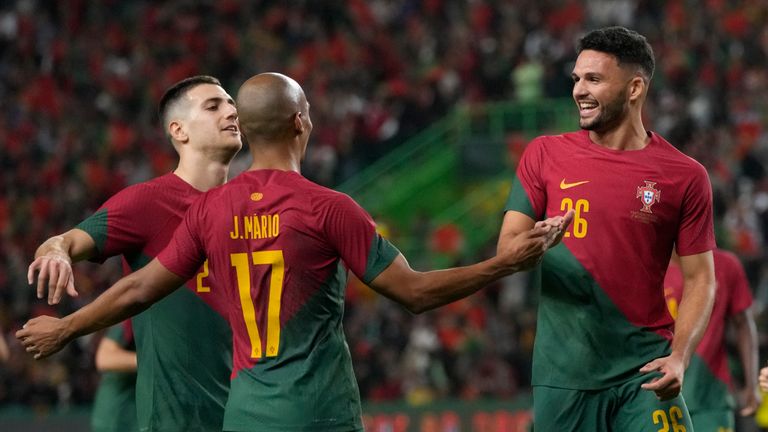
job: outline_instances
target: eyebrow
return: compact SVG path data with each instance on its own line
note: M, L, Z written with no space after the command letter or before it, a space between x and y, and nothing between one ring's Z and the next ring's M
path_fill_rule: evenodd
M220 103L224 101L231 105L235 105L235 101L230 97L226 98L220 97L216 96L218 97L213 97L205 99L202 103L204 105L211 102Z

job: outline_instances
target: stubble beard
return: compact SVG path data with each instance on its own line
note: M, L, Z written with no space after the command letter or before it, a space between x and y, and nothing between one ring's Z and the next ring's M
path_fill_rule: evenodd
M600 113L596 117L591 120L580 119L579 124L581 129L598 132L605 132L611 130L619 125L627 115L628 109L626 102L627 91L623 91L608 103L602 106Z

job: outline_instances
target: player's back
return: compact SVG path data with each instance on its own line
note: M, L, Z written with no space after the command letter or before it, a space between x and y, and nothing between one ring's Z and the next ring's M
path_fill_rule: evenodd
M247 430L255 424L262 425L263 430L354 430L361 428L359 393L342 327L347 265L361 277L381 270L380 265L370 262L371 250L378 248L372 221L349 197L310 182L297 173L273 170L260 170L243 173L224 187L213 190L191 208L202 224L190 232L198 231L210 264L211 272L216 275L214 290L229 301L229 318L234 340L233 378L225 419L226 430Z

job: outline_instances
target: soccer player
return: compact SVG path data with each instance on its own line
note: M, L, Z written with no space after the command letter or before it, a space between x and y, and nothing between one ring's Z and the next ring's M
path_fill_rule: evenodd
M110 327L98 346L95 359L96 367L102 373L94 401L91 416L91 427L93 432L127 432L138 431L136 412L136 394L135 390L137 361L131 321L127 320L120 324Z
M190 204L205 191L226 181L230 162L242 145L234 102L217 79L209 76L196 76L178 82L164 93L159 105L159 114L165 131L179 156L179 163L174 172L128 187L106 201L96 212L70 231L49 239L38 248L35 261L29 266L28 277L31 284L37 271L37 296L42 299L47 281L49 303L56 304L65 291L76 296L70 262L86 259L102 261L111 256L122 255L126 272L139 269L154 258L167 244ZM209 268L201 262L202 267L176 285L188 288L178 290L133 319L138 365L136 385L138 425L141 431L221 431L231 369L231 333L224 317L213 310L206 302L213 304Z
M744 373L745 387L743 393L743 407L740 412L743 416L754 415L761 398L757 388L758 350L756 326L751 312L752 296L744 270L738 258L732 253L716 248L713 252L716 282L715 300L709 323L685 374L685 384L682 391L696 431L732 431L735 427L734 411L735 403L730 393L731 380L725 346L725 325L731 325L735 330L742 369ZM673 254L664 282L668 308L674 319L677 315L677 309L683 293L683 277L679 264L679 258Z
M654 133L646 130L640 116L654 69L653 50L642 35L619 26L590 31L579 40L572 76L574 84L572 93L578 109L581 131L537 138L528 145L519 163L501 231L502 239L531 228L536 220L571 209L576 211L574 219L561 244L544 255L533 365L534 424L536 431L636 431L682 430L691 423L680 391L683 375L710 314L714 290L712 251L714 244L711 189L705 169ZM680 256L685 288L676 323L667 311L663 291L663 280L673 246Z
M47 356L76 336L91 332L148 306L194 274L206 257L215 281L210 289L226 306L233 336L234 354L231 390L225 414L224 430L231 431L357 431L362 430L360 399L342 326L347 268L376 291L419 313L471 294L497 278L535 265L549 246L557 242L573 215L555 216L518 235L502 239L497 256L470 266L430 272L412 271L404 257L376 232L372 218L348 196L314 184L299 174L312 126L307 99L299 84L284 75L269 73L250 78L239 90L237 102L241 125L253 159L250 169L222 187L211 190L192 205L167 248L142 269L121 280L93 302L66 318L37 317L16 334L36 359Z

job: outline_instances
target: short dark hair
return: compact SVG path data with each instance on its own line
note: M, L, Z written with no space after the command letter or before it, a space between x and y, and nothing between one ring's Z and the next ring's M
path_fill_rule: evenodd
M619 26L614 26L594 30L588 33L579 40L576 47L577 54L585 50L593 50L613 55L617 60L620 66L627 64L637 66L649 81L653 76L655 65L653 50L644 36L632 30Z
M206 75L197 75L181 80L169 88L162 96L158 106L158 118L164 128L167 120L166 117L172 105L173 105L190 90L195 87L202 84L209 84L221 86L221 82L217 78Z

